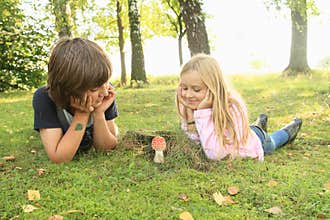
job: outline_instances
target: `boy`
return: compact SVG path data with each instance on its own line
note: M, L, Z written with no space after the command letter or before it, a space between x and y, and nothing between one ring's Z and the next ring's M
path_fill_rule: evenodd
M50 160L56 163L71 161L78 150L87 150L94 146L97 150L106 151L113 149L117 143L117 135L116 126L114 119L118 115L115 102L115 92L113 87L108 83L112 73L111 62L103 50L95 43L86 39L78 38L64 38L59 41L52 50L48 65L48 74L47 85L38 89L33 96L34 120L34 129L39 131L42 143Z

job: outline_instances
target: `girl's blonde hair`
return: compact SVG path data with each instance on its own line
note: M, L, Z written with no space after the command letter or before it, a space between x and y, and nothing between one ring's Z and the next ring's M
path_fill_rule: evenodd
M238 95L235 91L230 89L228 84L223 76L222 72L218 63L215 59L208 55L202 54L197 54L190 59L182 68L180 73L180 77L184 74L190 71L194 71L199 73L202 80L208 88L213 100L213 110L212 117L214 125L218 138L220 146L224 146L227 144L233 144L238 152L238 150L240 145L245 145L250 131L247 114L244 108L236 98ZM238 131L235 127L241 127L239 126L235 126L235 118L242 118L242 130ZM180 112L180 107L177 100L177 105L180 116L185 120L184 116ZM226 128L229 137L228 139L224 138L224 132Z

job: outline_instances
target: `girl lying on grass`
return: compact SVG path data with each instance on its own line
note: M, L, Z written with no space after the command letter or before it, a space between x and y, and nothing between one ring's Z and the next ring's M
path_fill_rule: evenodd
M114 120L117 116L117 111L115 101L115 92L109 82L112 73L112 69L110 61L104 51L95 43L86 39L78 38L71 39L67 38L59 41L55 46L50 57L48 67L48 76L47 85L38 89L33 96L34 120L34 129L40 132L41 139L50 160L56 163L71 161L78 150L88 150L93 146L98 150L107 151L114 148L117 144L116 131L116 126Z
M245 157L258 158L261 162L264 158L264 154L268 154L285 145L292 142L296 138L297 134L301 127L302 123L301 119L296 118L281 129L271 134L267 134L267 116L263 114L259 115L257 122L253 125L249 126L246 106L239 94L228 86L224 78L217 61L208 55L200 54L191 58L183 67L180 74L180 82L177 91L177 106L179 114L182 120L182 129L185 131L189 138L201 143L203 150L208 158L214 160L219 160L229 156L233 158L238 157Z

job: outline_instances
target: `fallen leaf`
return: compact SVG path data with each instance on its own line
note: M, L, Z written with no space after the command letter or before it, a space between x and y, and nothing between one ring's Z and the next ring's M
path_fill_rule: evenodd
M326 219L326 215L323 213L319 213L321 214L318 214L317 213L316 218L322 219Z
M20 218L20 215L15 215L17 216L14 216L8 220L12 220L15 219Z
M79 213L84 214L84 211L80 210L70 210L66 212L66 214L75 213Z
M35 206L40 208L41 206L41 204L37 202L34 204Z
M12 161L16 160L16 157L12 155L8 156L6 156L2 158L3 160L8 161Z
M183 211L183 209L181 208L179 208L171 206L171 210L174 211Z
M324 188L329 189L330 189L330 183L327 183L323 184Z
M278 182L274 180L272 180L268 182L268 186L270 186L270 187L278 185Z
M32 212L36 209L38 209L38 208L32 205L23 205L22 207L24 212L28 213Z
M4 167L5 165L2 161L0 164L0 167Z
M223 204L225 200L225 199L220 192L217 192L213 194L213 197L216 203L221 206L222 204L223 206Z
M280 208L276 206L274 207L273 207L269 209L263 210L266 212L272 214L276 214L274 215L278 214L281 214L282 212L281 208Z
M224 204L226 205L230 204L234 204L236 202L229 196L224 196Z
M37 153L36 152L36 150L32 149L31 152L33 154Z
M186 202L189 201L189 197L185 194L184 193L180 193L179 196L179 198Z
M20 170L24 169L21 167L15 167L15 169Z
M37 170L38 175L40 176L44 174L45 170L41 168Z
M36 200L40 200L40 194L38 190L28 190L28 199L31 201Z
M311 156L311 154L307 152L306 153L305 151L304 156L309 157Z
M186 220L193 220L193 218L191 214L189 212L185 211L181 213L179 217L181 218L179 219Z
M55 216L51 216L47 219L50 220L63 220L63 216L59 215L53 215Z
M230 195L235 195L239 192L239 188L235 186L232 186L227 189L227 190Z

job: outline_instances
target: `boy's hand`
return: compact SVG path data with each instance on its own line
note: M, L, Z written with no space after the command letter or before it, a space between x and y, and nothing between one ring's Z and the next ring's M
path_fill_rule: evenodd
M198 109L201 109L212 108L213 104L213 98L212 93L211 95L209 90L210 89L208 89L204 98L200 103L198 107Z
M114 102L116 94L114 88L110 85L109 84L108 92L108 96L105 96L102 102L102 104L95 108L94 112L97 113L104 113L111 105Z
M82 99L72 97L71 95L70 100L70 105L74 110L76 112L89 113L93 111L95 109L92 106L92 98L88 96L86 93Z

